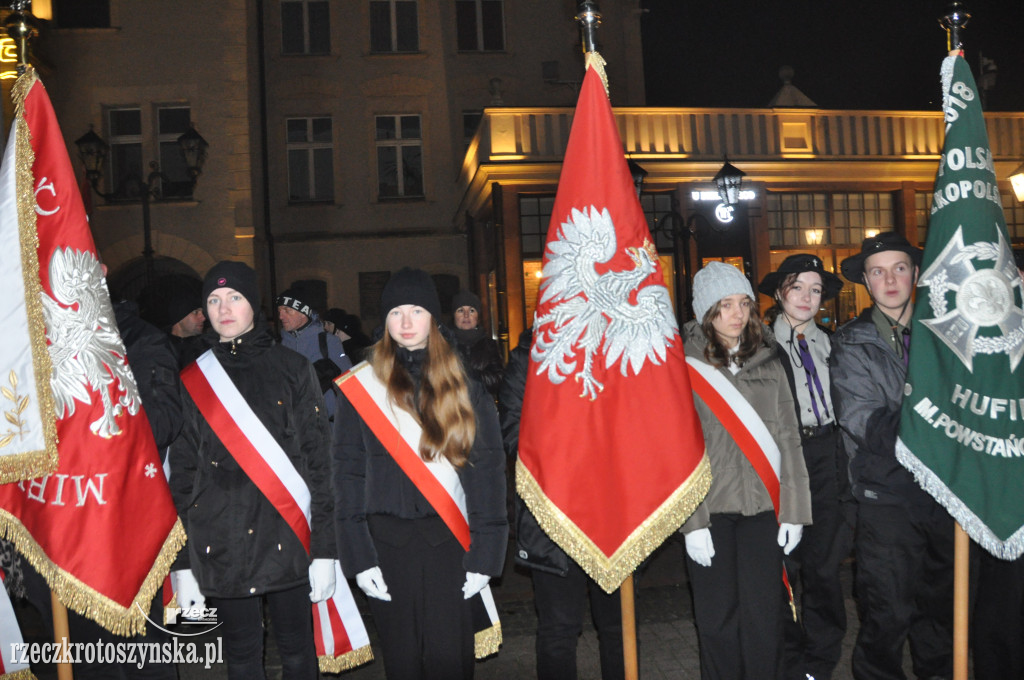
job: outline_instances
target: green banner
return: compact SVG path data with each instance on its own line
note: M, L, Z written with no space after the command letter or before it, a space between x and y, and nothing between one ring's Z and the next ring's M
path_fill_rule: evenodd
M967 62L960 56L945 59L941 68L946 131L944 146L935 184L927 238L915 300L909 368L896 455L928 492L943 504L971 537L995 556L1012 560L1024 553L1024 367L1024 288L1013 259L978 92Z

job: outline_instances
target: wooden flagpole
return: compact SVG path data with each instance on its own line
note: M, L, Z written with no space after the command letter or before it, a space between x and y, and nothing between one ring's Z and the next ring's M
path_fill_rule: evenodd
M631 573L623 582L620 587L624 667L625 671L624 676L626 680L639 680L638 667L634 588L634 577Z
M66 661L69 653L69 630L68 615L66 607L58 598L56 594L51 591L51 605L53 620L54 639L61 652L62 661L56 664L58 680L73 680L73 673L71 664Z
M968 535L958 522L955 531L954 556L954 590L953 635L953 680L968 680L968 633L969 611L969 563L970 541Z

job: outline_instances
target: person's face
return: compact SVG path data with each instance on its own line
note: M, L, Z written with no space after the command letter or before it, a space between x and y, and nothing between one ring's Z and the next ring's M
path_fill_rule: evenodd
M479 318L479 312L472 306L465 305L456 309L454 315L455 324L457 328L465 330L470 330L477 327Z
M229 341L251 330L254 326L254 311L249 303L243 295L234 289L224 287L213 290L207 299L207 315L214 330L223 342Z
M283 331L288 332L297 330L306 324L309 320L307 316L292 308L283 305L278 307L278 314L282 327Z
M172 329L172 334L184 338L201 335L205 318L202 308L197 308L181 319Z
M402 347L411 350L424 349L427 345L431 322L431 314L425 309L416 305L407 304L395 307L388 314L386 322L387 330L394 341Z
M880 309L891 317L895 318L900 316L912 294L916 270L909 254L899 251L884 251L867 257L864 263L864 275L867 287L873 299Z
M816 272L801 272L783 295L780 302L784 312L793 326L799 326L812 320L820 308L823 289L822 276Z
M719 313L712 321L712 326L720 341L729 348L736 346L750 318L751 300L746 294L734 294L721 299Z
M328 320L323 320L323 326L325 331L330 334L334 334L336 326L333 322Z

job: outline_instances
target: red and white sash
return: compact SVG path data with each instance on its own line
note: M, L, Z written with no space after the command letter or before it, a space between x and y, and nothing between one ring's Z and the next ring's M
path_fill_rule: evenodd
M310 551L311 520L310 511L310 492L305 482L277 441L253 411L210 350L181 372L182 382L213 431L242 469L292 528L306 550ZM373 659L368 635L338 561L334 560L336 591L328 600L312 605L316 649L321 671L335 673L361 665Z
M419 454L419 446L422 430L411 414L395 406L388 397L386 386L377 377L367 361L362 363L336 379L336 383L370 429L403 471L416 486L450 529L465 550L470 548L470 532L464 491L456 469L443 455L432 461L424 461ZM476 615L475 654L478 659L497 652L502 640L500 622L489 584L480 593L479 600L486 612L486 617Z
M769 494L777 517L780 509L780 478L781 452L759 414L741 393L722 373L712 366L691 356L686 356L692 389L704 401L730 434L754 468Z
M768 492L772 502L777 521L780 509L780 485L781 453L778 446L761 417L741 392L716 368L691 356L686 357L692 389L711 410L734 440L749 461ZM797 616L793 593L786 570L783 564L783 582L787 592L791 611L795 621Z

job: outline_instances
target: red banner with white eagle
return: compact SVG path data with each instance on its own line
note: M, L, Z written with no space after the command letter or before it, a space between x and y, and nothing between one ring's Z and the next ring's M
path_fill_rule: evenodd
M45 374L36 372L17 381L18 386L34 381L49 388L51 397L29 429L55 421L59 462L52 474L0 485L0 530L35 567L64 604L118 634L138 633L146 622L143 616L185 539L161 466L159 457L119 332L78 186L50 100L32 68L19 78L13 89L16 111L0 176L0 228L18 228L21 235L20 251L0 250L5 268L26 249L38 257L36 293L27 291L18 308L32 328L41 329L51 366Z
M711 476L698 417L695 412L682 343L655 248L626 161L612 109L602 81L601 57L591 53L572 125L547 238L520 429L517 488L543 529L606 591L613 592L637 565L684 522L706 495Z

